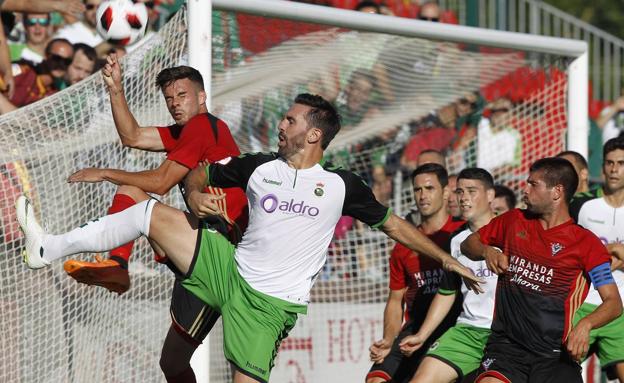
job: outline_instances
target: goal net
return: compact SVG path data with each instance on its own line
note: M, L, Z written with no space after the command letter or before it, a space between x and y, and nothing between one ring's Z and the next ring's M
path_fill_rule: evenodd
M242 151L276 150L277 124L298 92L318 93L335 103L343 118L343 129L330 146L327 154L333 162L363 175L379 200L404 216L413 206L409 176L421 151L432 148L445 154L450 175L469 165L489 168L499 182L519 191L531 161L564 150L569 59L558 55L380 33L260 16L242 12L212 11L212 112L227 121ZM21 261L20 252L23 241L14 221L13 202L19 193L30 195L50 232L63 232L105 212L116 188L108 183L68 185L65 180L72 172L85 167L119 168L133 171L154 168L164 159L164 155L121 148L115 131L108 99L100 73L42 101L1 117L3 149L0 154L2 240L0 244L0 310L4 324L0 330L0 381L25 382L129 382L164 381L158 363L161 346L170 323L168 308L173 276L166 268L155 263L146 241L140 240L130 261L131 289L120 297L103 289L79 285L65 275L60 262L45 270L28 271ZM381 336L384 304L388 291L388 257L393 244L383 235L345 217L340 222L324 268L312 292L311 308L281 345L271 379L279 382L362 381L369 368L367 347ZM162 68L188 63L186 14L182 10L159 32L123 59L124 83L130 108L141 125L167 125L172 121L154 79ZM210 337L210 382L230 381L230 370L222 355L222 333L219 321ZM176 190L163 197L165 202L180 207L184 206Z

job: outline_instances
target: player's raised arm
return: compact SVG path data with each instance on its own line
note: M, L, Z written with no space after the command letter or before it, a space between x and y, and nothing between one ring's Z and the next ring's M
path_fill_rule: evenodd
M164 145L156 127L140 127L135 118L130 111L125 96L122 83L122 73L121 66L115 53L106 56L106 63L102 70L102 76L110 96L111 108L116 128L122 143L125 146L145 150L156 151L160 151L164 150Z
M391 238L401 243L408 248L421 254L433 258L442 264L445 270L457 273L467 281L482 282L481 278L478 278L467 268L462 265L455 259L440 248L412 225L394 214L391 214L387 220L380 228ZM479 291L478 286L474 286Z

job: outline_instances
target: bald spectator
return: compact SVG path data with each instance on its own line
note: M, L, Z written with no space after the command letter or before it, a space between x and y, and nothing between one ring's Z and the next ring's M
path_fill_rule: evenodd
M586 160L580 153L573 151L562 151L555 157L563 158L569 161L573 166L579 178L579 181L576 193L581 193L589 191L589 171L588 164Z
M82 43L92 47L95 47L104 41L101 36L97 33L96 28L97 23L96 16L96 11L102 0L84 0L84 5L85 9L83 21L77 21L67 25L58 31L55 37L64 38L71 42L73 44Z
M46 47L51 37L50 15L47 13L24 13L22 18L25 30L26 41L22 44L17 44L9 43L11 61L25 60L37 64L42 63L44 56Z
M440 152L436 150L431 149L427 149L420 152L418 156L417 163L417 167L429 163L434 163L439 164L444 167L446 167L446 163L444 155Z
M420 20L434 22L440 22L441 10L439 6L436 2L427 2L421 6L419 11L418 18Z
M495 191L495 196L494 200L490 204L490 206L495 215L500 215L514 208L515 208L517 201L515 193L509 188L505 186L501 185L495 185L494 189Z

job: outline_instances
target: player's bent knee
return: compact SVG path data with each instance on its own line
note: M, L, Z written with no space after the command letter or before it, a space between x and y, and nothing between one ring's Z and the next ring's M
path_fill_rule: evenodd
M367 379L366 379L365 383L384 383L388 381L380 377L372 377Z

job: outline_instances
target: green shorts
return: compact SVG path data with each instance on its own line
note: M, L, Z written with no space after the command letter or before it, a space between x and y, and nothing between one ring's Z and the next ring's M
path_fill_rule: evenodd
M459 323L452 327L443 334L429 349L426 355L438 359L447 364L457 372L459 382L465 376L479 367L487 341L491 332L490 329L481 328Z
M294 304L256 291L239 275L234 257L235 247L219 233L210 229L200 229L198 235L194 258L182 285L210 306L220 312L222 316L224 339L224 356L237 367L242 373L262 382L268 381L281 340L285 338L293 327L297 319L297 314L306 312L307 306Z
M590 335L590 349L595 349L601 365L603 369L611 365L624 362L624 314L611 322L597 329L591 330ZM598 306L585 303L576 311L573 324L575 325L583 318L595 310Z

